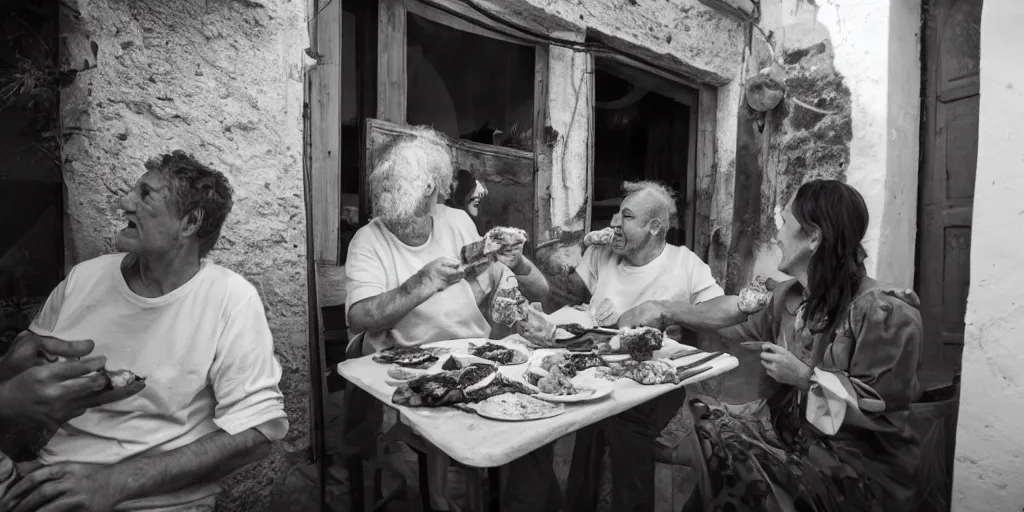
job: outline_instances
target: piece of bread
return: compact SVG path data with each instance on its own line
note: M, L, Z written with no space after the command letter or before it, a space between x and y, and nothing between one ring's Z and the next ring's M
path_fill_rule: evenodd
M489 259L498 253L509 249L517 245L525 243L528 237L525 231L519 228L499 226L493 228L486 233L482 240L470 243L462 247L460 255L461 262L465 265L473 265L485 259Z
M614 237L615 231L613 228L609 227L598 231L593 231L585 235L583 241L586 246L596 245L607 245L611 243Z

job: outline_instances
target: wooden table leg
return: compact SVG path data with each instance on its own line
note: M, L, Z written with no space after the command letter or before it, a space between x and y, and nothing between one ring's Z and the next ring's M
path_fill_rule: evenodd
M422 509L425 512L434 512L431 505L428 469L428 465L425 453L418 450L414 450L417 452L420 493L421 497Z
M489 508L491 512L501 512L501 487L500 468L498 467L487 468L488 482L488 487L490 498L490 506Z

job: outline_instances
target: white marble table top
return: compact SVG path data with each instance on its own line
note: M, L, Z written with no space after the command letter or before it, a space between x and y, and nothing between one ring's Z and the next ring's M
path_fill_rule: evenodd
M735 357L725 354L711 362L712 369L676 385L667 384L648 386L626 379L615 380L613 393L604 398L588 402L565 404L566 412L554 417L532 421L510 422L487 419L478 415L448 407L436 408L413 408L393 405L391 400L395 387L384 382L388 365L374 363L371 356L344 361L337 366L338 373L347 380L398 411L402 420L421 436L459 462L472 467L486 468L501 466L586 426L629 409L675 389L717 376L738 367L738 361ZM500 372L520 381L527 364L500 367ZM676 367L692 363L706 356L706 352L696 352L673 361ZM684 346L666 338L663 352L675 352ZM535 350L536 357L556 349Z

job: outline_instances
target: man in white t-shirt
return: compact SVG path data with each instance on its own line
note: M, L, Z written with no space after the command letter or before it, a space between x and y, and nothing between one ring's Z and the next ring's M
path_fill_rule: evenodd
M271 442L283 438L289 428L279 384L282 370L274 354L273 341L258 290L238 274L204 259L215 244L232 205L232 191L226 177L178 151L146 163L147 171L121 203L127 226L118 233L114 244L121 253L102 256L77 264L51 294L29 329L35 334L69 340L94 340L94 354L105 356L107 370L127 369L146 379L144 390L122 400L97 406L64 424L40 452L38 463L0 502L0 510L37 510L48 502L55 510L135 510L158 511L213 510L220 479L270 454Z
M374 219L356 232L350 243L345 264L346 280L346 312L351 334L365 333L360 353L367 354L392 346L412 346L441 340L490 337L489 298L499 281L514 275L524 296L533 301L541 301L549 291L545 276L522 255L522 244L497 256L500 262L468 276L461 268L459 257L462 246L482 239L467 212L438 203L449 195L454 174L450 155L439 134L428 128L417 128L412 135L399 137L379 149L368 181ZM380 420L380 403L364 392L350 387L347 391L345 410L353 412L345 418L346 444L350 446L372 446ZM444 494L448 460L441 451L430 449L427 453L431 470L431 499L433 510L450 510L452 505Z
M625 197L611 224L616 234L609 245L588 247L576 269L575 282L590 297L590 304L600 325L615 326L622 315L642 304L654 301L669 301L696 304L707 303L708 310L735 311L737 318L742 318L733 298L726 298L707 265L688 248L666 244L666 233L676 209L672 192L662 185L650 182L624 184ZM609 447L612 475L612 509L618 511L653 510L656 439L685 402L686 389L679 389L577 432L566 495L568 512L596 510L600 469L605 447ZM710 302L723 302L721 309Z

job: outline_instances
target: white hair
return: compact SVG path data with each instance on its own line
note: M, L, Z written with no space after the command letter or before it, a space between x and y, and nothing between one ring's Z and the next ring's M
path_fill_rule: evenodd
M372 204L373 215L388 223L402 223L415 217L424 199L424 193L431 182L442 199L448 197L453 179L452 159L443 136L431 128L421 126L412 128L410 135L403 135L384 145L376 155L374 167L369 177L369 188Z
M639 181L637 182L624 182L622 188L624 195L627 196L640 192L647 192L651 194L654 199L655 203L650 206L650 217L660 219L664 225L665 229L669 227L671 219L677 212L675 197L675 193L668 187L660 183L652 181Z

